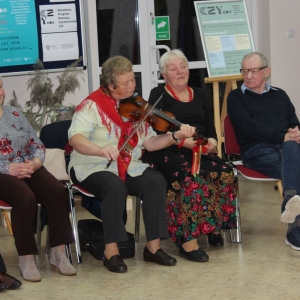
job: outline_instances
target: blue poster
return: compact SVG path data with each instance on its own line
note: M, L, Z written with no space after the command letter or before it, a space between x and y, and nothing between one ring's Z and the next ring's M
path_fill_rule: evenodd
M22 65L33 65L39 57L37 24L36 17L35 0L0 0L0 67Z

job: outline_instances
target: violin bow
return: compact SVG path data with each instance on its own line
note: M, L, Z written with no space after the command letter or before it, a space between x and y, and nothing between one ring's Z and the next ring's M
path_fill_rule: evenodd
M153 111L154 109L161 99L163 97L164 93L161 94L161 95L156 101L145 115L140 121L138 124L136 124L134 129L127 139L125 141L122 146L121 146L119 150L118 148L119 154L137 131L141 125L146 119ZM111 159L107 164L105 167L105 169L108 169L113 160Z

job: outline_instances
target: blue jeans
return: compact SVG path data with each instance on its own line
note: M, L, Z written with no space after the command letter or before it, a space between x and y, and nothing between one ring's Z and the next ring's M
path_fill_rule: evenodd
M291 141L282 143L281 145L273 143L263 142L251 147L243 154L242 159L245 166L258 171L270 177L282 180L283 192L288 191L295 191L299 196L300 190L300 146L297 142Z

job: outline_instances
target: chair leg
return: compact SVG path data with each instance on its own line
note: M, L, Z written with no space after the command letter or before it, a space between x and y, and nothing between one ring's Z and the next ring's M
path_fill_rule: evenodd
M239 196L239 192L237 193L236 202L236 215L237 229L236 227L237 235L237 240L236 238L237 243L242 243L242 239L241 224L240 207Z
M278 191L282 199L283 200L284 200L283 197L283 189L282 182L283 181L279 180L277 182Z
M136 197L136 208L135 225L135 241L138 242L139 240L140 221L140 215L141 199L138 197Z
M230 229L229 228L230 234L231 243L235 243L236 241L234 233L234 229Z
M10 234L13 235L13 233L11 223L8 215L6 210L2 210L3 215L5 219L8 229Z
M38 252L37 254L40 254L41 250L41 206L42 205L38 204L37 215L37 220L36 237L36 241Z
M71 264L73 264L72 255L71 248L70 244L66 244L65 247L66 252L66 256L67 256Z
M239 190L237 191L236 200L236 239L233 233L233 229L230 229L231 242L233 243L237 242L238 243L242 243L242 239L241 224L240 207L239 194ZM235 178L238 180L238 172L234 164L230 163L231 167L232 166Z
M48 253L50 253L50 239L49 230L49 226L47 226L47 231L46 244L46 248L45 252Z
M69 200L71 217L72 223L73 231L75 242L75 244L77 259L78 264L82 263L82 259L80 246L78 233L77 220L76 214L75 207L73 192L71 185L68 183L66 184L69 192Z

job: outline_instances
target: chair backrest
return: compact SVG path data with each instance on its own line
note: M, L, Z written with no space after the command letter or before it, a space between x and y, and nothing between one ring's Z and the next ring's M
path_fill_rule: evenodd
M51 123L44 126L41 131L40 136L41 141L43 142L46 148L46 155L44 165L49 172L53 175L59 180L69 180L69 176L66 171L70 152L69 150L67 153L65 148L68 143L68 130L71 124L71 120L66 120L68 121L63 121Z
M41 141L42 141L46 148L56 148L63 149L64 151L65 146L68 142L68 130L71 124L71 120L65 120L67 121L63 121L51 123L46 125L41 129L40 136Z
M224 143L225 152L227 155L236 154L240 154L240 147L237 141L235 134L234 129L230 120L228 114L227 114L224 119Z

